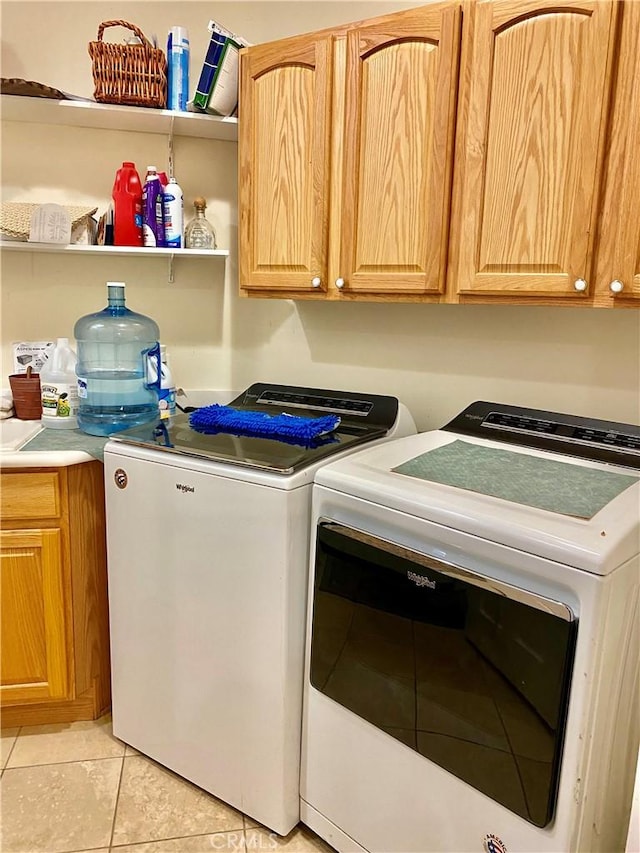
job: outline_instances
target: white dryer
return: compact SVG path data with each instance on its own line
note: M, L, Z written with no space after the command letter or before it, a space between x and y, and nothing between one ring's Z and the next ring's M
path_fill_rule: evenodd
M237 411L307 416L338 414L342 422L332 434L306 443L229 434L202 434L192 429L185 414L115 434L105 447L108 566L114 735L280 834L287 834L299 821L299 769L303 666L312 481L321 464L365 444L416 432L412 417L395 397L256 382L230 404Z
M312 499L316 541L312 548L306 661L301 784L301 819L339 850L381 853L525 853L608 853L625 848L639 735L638 680L639 659L640 431L638 427L478 401L442 429L365 449L318 470Z

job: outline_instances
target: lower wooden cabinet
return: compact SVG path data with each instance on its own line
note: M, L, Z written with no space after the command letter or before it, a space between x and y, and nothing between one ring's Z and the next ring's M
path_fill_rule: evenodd
M65 467L45 469L13 469L2 473L0 486L1 514L0 549L1 606L0 623L0 699L2 726L54 723L96 718L110 708L110 683L103 466L97 461Z
M60 529L2 531L0 540L2 563L1 586L1 694L3 704L69 698L69 660L67 652L66 631L69 620L66 601L70 597L65 592L65 568L62 561L62 534Z

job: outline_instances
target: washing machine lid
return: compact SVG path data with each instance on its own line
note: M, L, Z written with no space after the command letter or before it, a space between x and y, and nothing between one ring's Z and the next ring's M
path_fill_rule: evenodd
M112 440L169 452L289 475L320 460L386 435L394 426L398 417L399 403L396 397L263 383L254 383L228 405L240 411L258 411L273 415L284 413L311 418L331 414L340 415L341 422L335 431L307 444L295 444L284 440L249 437L227 432L204 434L191 428L188 414L182 414L119 432L110 436Z
M468 407L441 430L411 436L358 452L318 470L314 481L318 484L423 519L603 576L638 555L640 543L640 427L479 401Z

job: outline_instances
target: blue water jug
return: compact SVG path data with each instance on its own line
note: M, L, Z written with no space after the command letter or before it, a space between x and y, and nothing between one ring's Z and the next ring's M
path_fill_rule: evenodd
M103 310L80 318L74 328L78 359L76 367L79 400L78 425L81 430L91 435L104 436L154 420L159 416L158 403L161 369L159 337L159 328L152 319L132 311L125 306L125 284L121 282L107 282L109 304ZM149 360L155 360L155 370L150 370Z

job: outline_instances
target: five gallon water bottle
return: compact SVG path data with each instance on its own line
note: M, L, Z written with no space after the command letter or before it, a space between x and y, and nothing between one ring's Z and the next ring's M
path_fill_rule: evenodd
M81 430L92 435L104 436L158 419L158 398L161 370L159 338L159 328L152 319L129 310L125 305L125 285L121 282L107 282L108 304L103 310L80 318L75 324L74 335L77 343L78 359L76 368L79 400L78 425ZM148 368L151 359L155 370ZM156 381L149 381L152 374Z

